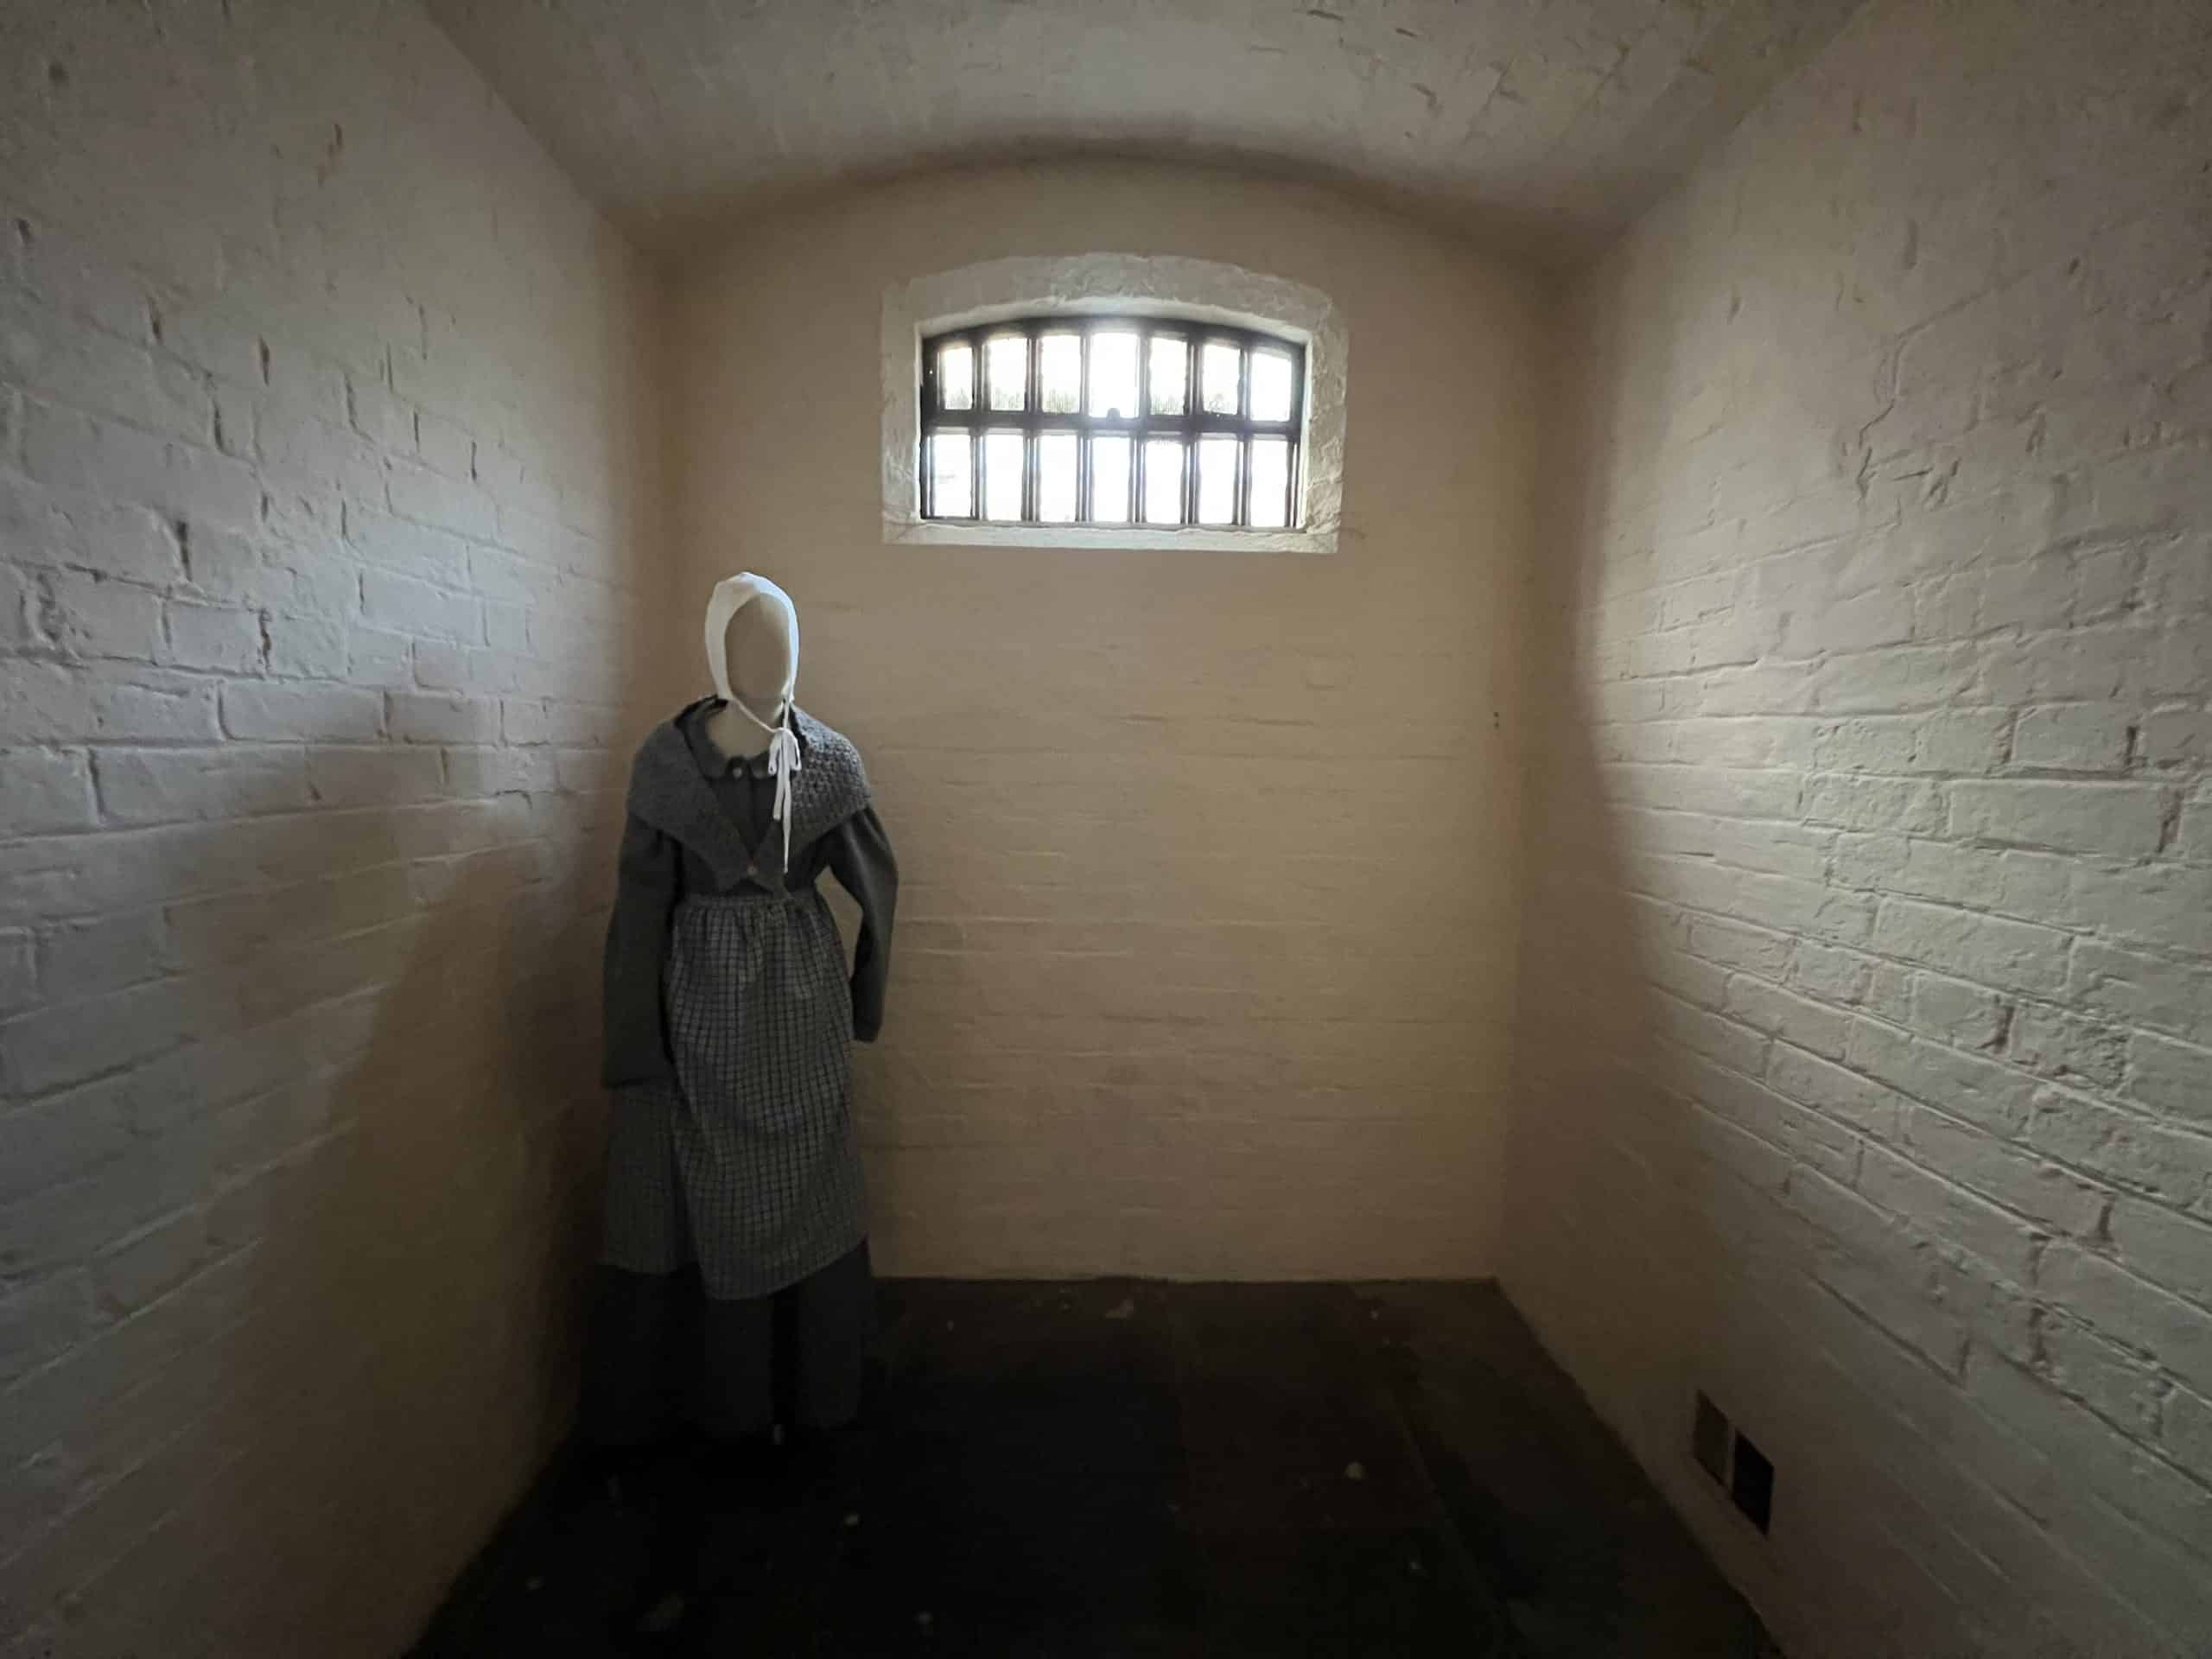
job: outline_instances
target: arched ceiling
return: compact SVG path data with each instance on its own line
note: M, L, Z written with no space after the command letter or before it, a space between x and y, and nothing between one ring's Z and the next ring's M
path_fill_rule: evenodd
M1780 79L1827 41L1859 0L429 0L431 12L588 194L646 247L674 248L764 200L838 181L960 161L1093 153L1236 163L1359 185L1556 264L1573 263L1610 238Z

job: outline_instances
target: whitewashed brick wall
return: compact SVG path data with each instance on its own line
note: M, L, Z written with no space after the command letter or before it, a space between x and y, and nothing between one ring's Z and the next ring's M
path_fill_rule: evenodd
M1229 1278L1484 1274L1495 1271L1518 897L1517 620L1534 486L1541 313L1513 276L1471 250L1338 194L1191 168L1103 165L964 170L837 194L763 219L677 270L672 334L690 343L672 391L688 452L675 489L686 613L731 569L766 570L793 593L801 614L800 701L861 745L903 873L893 974L881 1042L860 1052L855 1083L881 1265L901 1273L1032 1275L1113 1272ZM1349 336L1344 526L1338 552L885 545L881 519L880 328L886 289L991 258L1096 252L1185 255L1274 274L1328 295ZM680 666L703 692L703 662Z
M1579 285L1564 336L1579 372L1533 698L1558 718L1531 746L1530 918L1525 929L1506 1285L1767 1614L1793 1656L2200 1655L2212 1649L2212 13L2191 3L1878 0ZM1760 1540L1688 1458L1692 1390L1704 1388L1777 1465L1773 1534Z
M626 741L643 577L642 273L442 38L408 5L25 3L0 26L0 1650L11 1655L389 1655L402 1644L566 1426L576 1252L596 1191L595 990L610 749Z

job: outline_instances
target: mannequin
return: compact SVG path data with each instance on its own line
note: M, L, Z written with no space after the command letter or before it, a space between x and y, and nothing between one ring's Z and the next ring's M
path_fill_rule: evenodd
M874 1039L881 1021L898 874L855 748L795 702L799 634L792 601L766 577L743 572L716 584L708 601L703 639L713 695L695 701L650 733L634 760L606 954L604 1083L613 1092L599 1304L587 1359L586 1438L605 1449L646 1449L688 1430L728 1451L753 1452L772 1427L798 1434L840 1427L856 1414L873 1307L864 1195L849 1101L850 1044ZM816 880L826 869L854 896L862 916L849 976L842 940Z

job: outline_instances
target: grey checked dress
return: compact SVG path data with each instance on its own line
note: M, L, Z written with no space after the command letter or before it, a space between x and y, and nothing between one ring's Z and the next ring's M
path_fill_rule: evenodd
M613 1090L601 1260L608 1273L587 1395L617 1402L606 1415L636 1418L640 1388L660 1401L667 1382L643 1377L644 1358L685 1368L664 1349L702 1338L706 1372L690 1381L696 1415L724 1433L763 1427L772 1414L835 1421L855 1389L868 1312L865 1193L849 1102L850 1044L874 1038L880 1020L897 875L856 750L839 733L794 709L801 764L792 783L789 868L762 766L727 761L704 737L709 700L693 704L647 738L633 766L614 910L607 944L605 1081ZM816 880L826 868L859 901L863 920L849 982L838 929ZM769 1398L770 1358L798 1375L798 1400ZM814 1351L771 1356L776 1329ZM634 1438L622 1425L601 1425L607 1439ZM680 1317L691 1332L673 1338L662 1326Z

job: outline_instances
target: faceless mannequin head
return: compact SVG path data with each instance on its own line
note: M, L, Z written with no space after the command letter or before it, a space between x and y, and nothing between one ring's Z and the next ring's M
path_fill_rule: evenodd
M780 607L758 602L744 607L731 618L725 631L725 655L731 688L736 697L768 719L775 718L794 665L792 632Z
M795 608L787 594L772 581L751 573L741 573L717 584L708 604L705 642L709 670L717 696L727 702L735 698L760 721L777 723L794 691L798 659L798 635Z
M766 753L769 774L777 780L772 817L781 824L784 855L788 862L791 829L792 778L802 764L792 712L798 648L796 611L787 594L767 578L744 571L717 583L709 600L704 630L709 665L722 706L710 712L705 723L708 741L731 760Z

